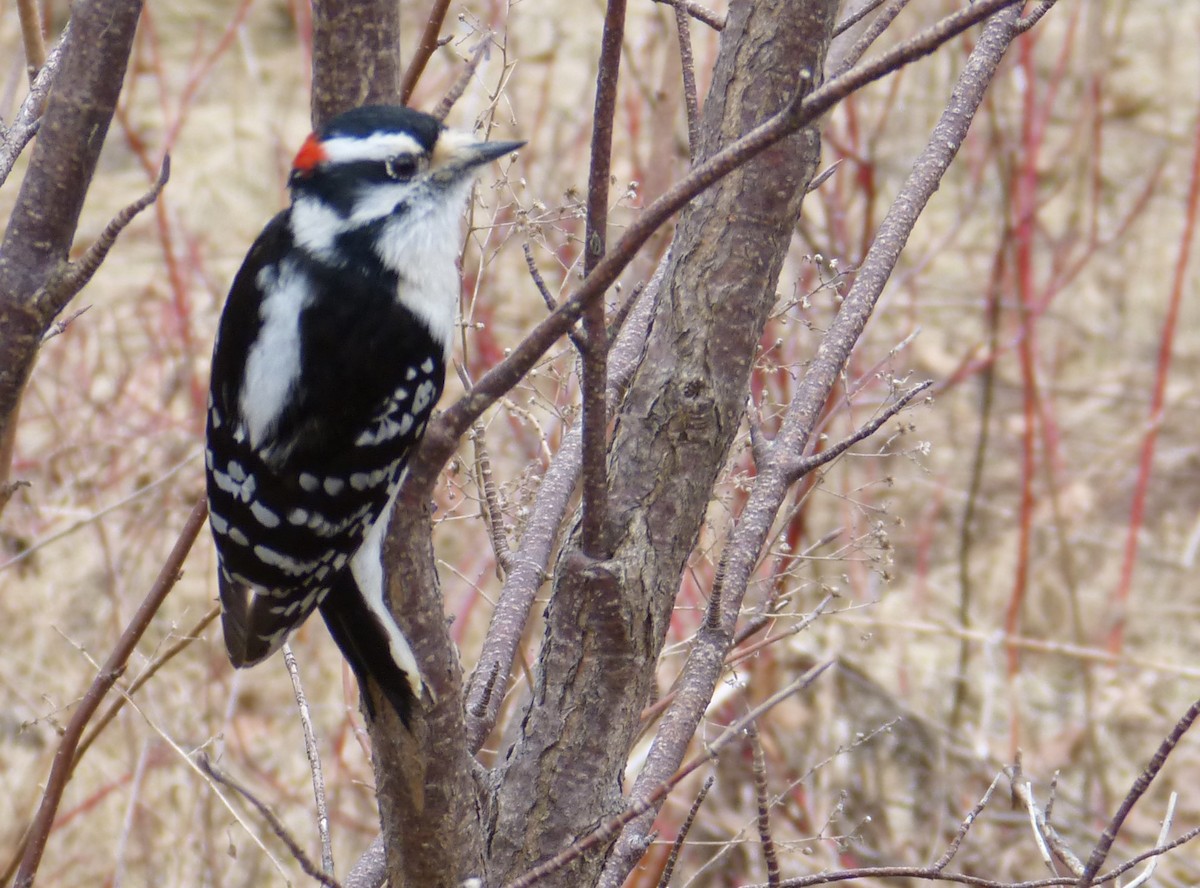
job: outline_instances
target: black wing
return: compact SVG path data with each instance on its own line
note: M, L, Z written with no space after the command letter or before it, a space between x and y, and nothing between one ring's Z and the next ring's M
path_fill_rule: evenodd
M271 654L332 590L397 488L405 462L443 389L444 358L423 324L395 298L399 281L373 264L333 269L293 248L285 211L273 220L253 246L234 282L222 317L214 350L206 459L210 519L220 558L220 585L227 650L235 666L251 665ZM255 349L262 349L267 321L264 304L280 281L301 289L295 373L274 419L255 436L246 414L247 366Z

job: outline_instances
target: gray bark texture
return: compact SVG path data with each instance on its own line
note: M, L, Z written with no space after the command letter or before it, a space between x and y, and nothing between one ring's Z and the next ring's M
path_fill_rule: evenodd
M319 126L338 113L363 104L394 103L398 101L401 71L399 47L400 29L400 5L398 0L315 0L312 4L313 39L312 52L312 87L311 104L313 124Z
M570 547L558 563L533 692L518 738L499 764L487 828L491 884L513 878L624 807L620 777L654 683L655 667L686 560L694 547L719 472L742 417L751 367L805 190L819 159L819 135L809 127L771 148L694 201L681 216L645 355L618 413L609 460L612 556L595 562ZM732 4L701 126L701 157L709 156L787 104L798 89L812 87L819 77L837 5L833 0L742 2ZM607 850L600 849L560 871L545 884L572 886L595 884Z

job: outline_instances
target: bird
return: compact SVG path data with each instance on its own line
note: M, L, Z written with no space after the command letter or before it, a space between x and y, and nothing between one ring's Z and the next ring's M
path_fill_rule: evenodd
M365 682L372 678L406 727L426 686L410 645L390 613L381 560L386 525L410 456L421 440L442 390L459 300L460 224L474 180L482 167L519 149L524 141L481 141L411 107L368 104L339 114L308 136L295 156L288 180L290 203L261 230L234 278L217 326L206 417L205 466L209 521L218 557L218 587L226 649L233 667L248 667L269 658L317 608L358 679L369 717L376 716Z

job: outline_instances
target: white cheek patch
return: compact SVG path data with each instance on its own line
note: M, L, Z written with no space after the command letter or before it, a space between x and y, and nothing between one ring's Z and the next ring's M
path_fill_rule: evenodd
M340 215L326 203L313 197L300 197L293 202L291 210L289 223L293 237L297 245L319 258L332 262L335 257L335 244L339 236L354 227L352 223Z
M301 312L311 302L312 295L308 281L285 261L273 285L267 292L259 310L262 325L248 355L238 407L252 448L260 450L270 437L299 378L301 350L299 323Z

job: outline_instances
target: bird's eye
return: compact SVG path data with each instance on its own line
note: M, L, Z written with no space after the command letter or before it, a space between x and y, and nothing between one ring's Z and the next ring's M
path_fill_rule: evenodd
M410 178L418 171L418 161L413 155L398 155L385 161L385 169L388 176L393 179L402 181Z

